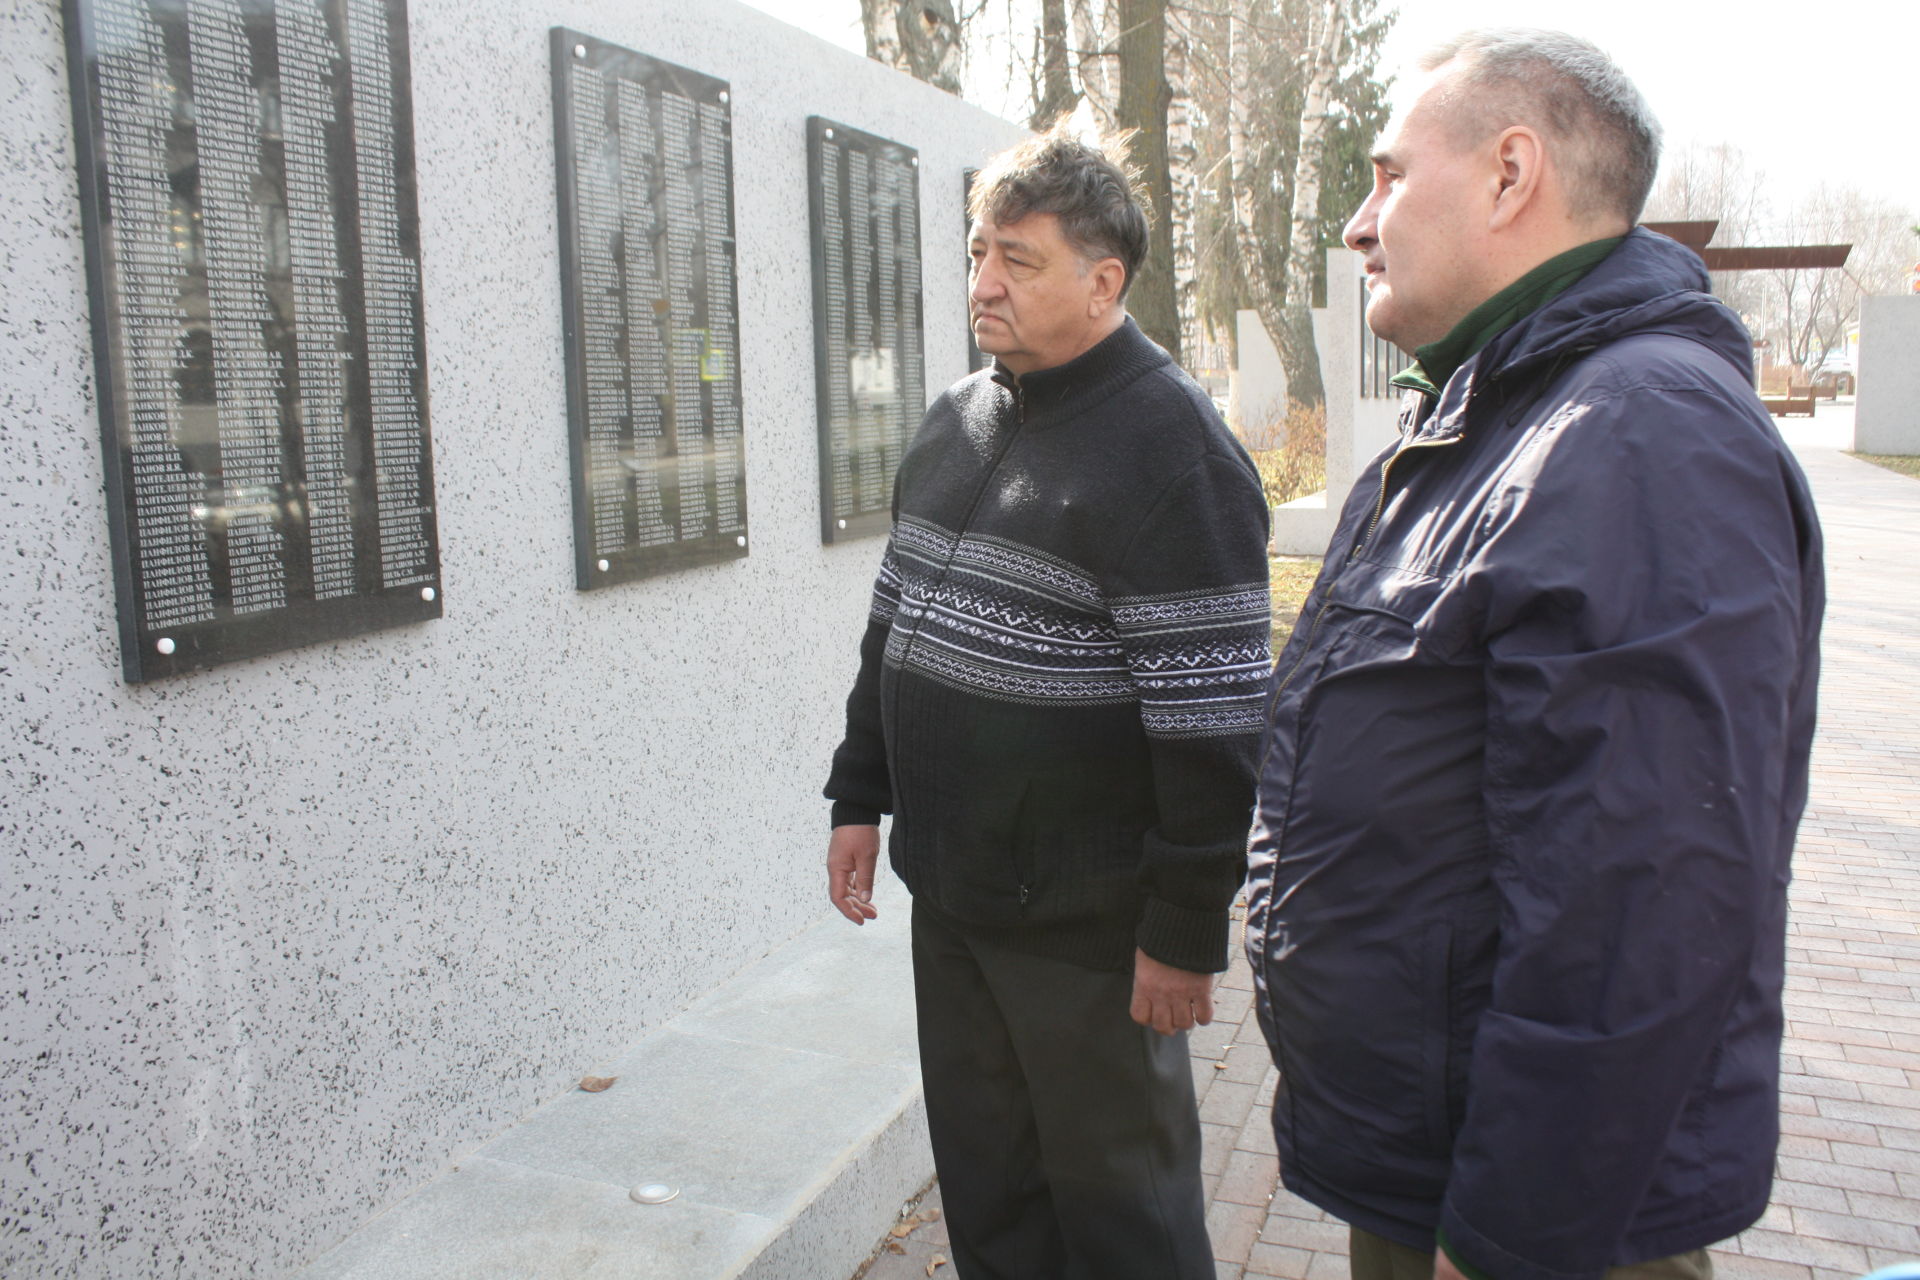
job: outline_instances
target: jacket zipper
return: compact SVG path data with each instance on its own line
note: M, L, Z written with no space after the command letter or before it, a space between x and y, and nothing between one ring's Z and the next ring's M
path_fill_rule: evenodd
M1405 454L1416 449L1444 447L1457 444L1462 437L1457 435L1443 439L1422 441L1407 440L1381 463L1379 485L1372 516L1365 531L1349 551L1349 559L1356 557L1372 538L1383 516L1385 503L1389 489L1389 475L1392 465Z

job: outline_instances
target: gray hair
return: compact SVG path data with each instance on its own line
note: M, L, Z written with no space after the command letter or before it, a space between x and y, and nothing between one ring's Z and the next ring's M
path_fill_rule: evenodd
M1126 270L1119 297L1123 300L1148 251L1148 208L1137 178L1124 157L1133 132L1101 138L1094 145L1075 137L1064 117L1048 130L994 156L975 178L968 200L969 218L1007 224L1037 213L1057 216L1063 238L1088 262L1117 257Z
M1662 130L1637 88L1606 53L1588 41L1562 32L1529 28L1491 28L1469 31L1433 49L1420 59L1420 69L1428 72L1457 59L1463 66L1450 98L1452 123L1459 137L1475 142L1513 124L1534 125L1567 148L1562 153L1567 195L1577 215L1617 213L1632 226L1642 212L1658 166Z

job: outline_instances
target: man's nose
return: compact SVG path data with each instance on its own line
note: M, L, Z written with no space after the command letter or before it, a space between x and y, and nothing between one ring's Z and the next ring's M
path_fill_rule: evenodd
M1342 232L1342 241L1349 249L1365 253L1377 240L1377 208L1375 199L1371 194L1356 211L1344 226Z
M990 258L975 261L971 272L969 288L970 297L976 301L988 301L999 296L1004 290L1000 272L992 264Z

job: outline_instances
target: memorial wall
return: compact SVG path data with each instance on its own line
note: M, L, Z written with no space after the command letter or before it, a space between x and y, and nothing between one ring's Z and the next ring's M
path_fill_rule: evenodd
M0 363L4 730L0 1049L0 1275L262 1277L290 1271L817 916L826 809L819 798L881 549L884 474L924 400L966 372L965 281L955 237L963 171L1024 134L1017 127L727 0L546 0L479 6L431 0L74 0L23 0L0 11L4 82ZM831 277L847 319L845 364L818 361L809 117L845 128L843 239L880 270ZM821 413L821 382L846 391L845 414ZM878 147L854 184L856 137Z

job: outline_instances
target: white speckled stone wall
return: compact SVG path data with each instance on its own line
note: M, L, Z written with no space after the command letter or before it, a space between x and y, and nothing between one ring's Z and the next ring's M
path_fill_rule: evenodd
M253 1278L288 1271L818 915L826 810L818 799L880 543L819 546L803 120L817 112L920 149L929 390L964 373L960 171L1021 135L1016 127L727 0L413 0L410 18L432 418L446 618L134 688L120 682L64 46L57 0L14 0L0 14L0 501L0 716L0 1275L16 1276ZM573 589L547 31L560 23L731 81L752 554L747 560L584 595Z

